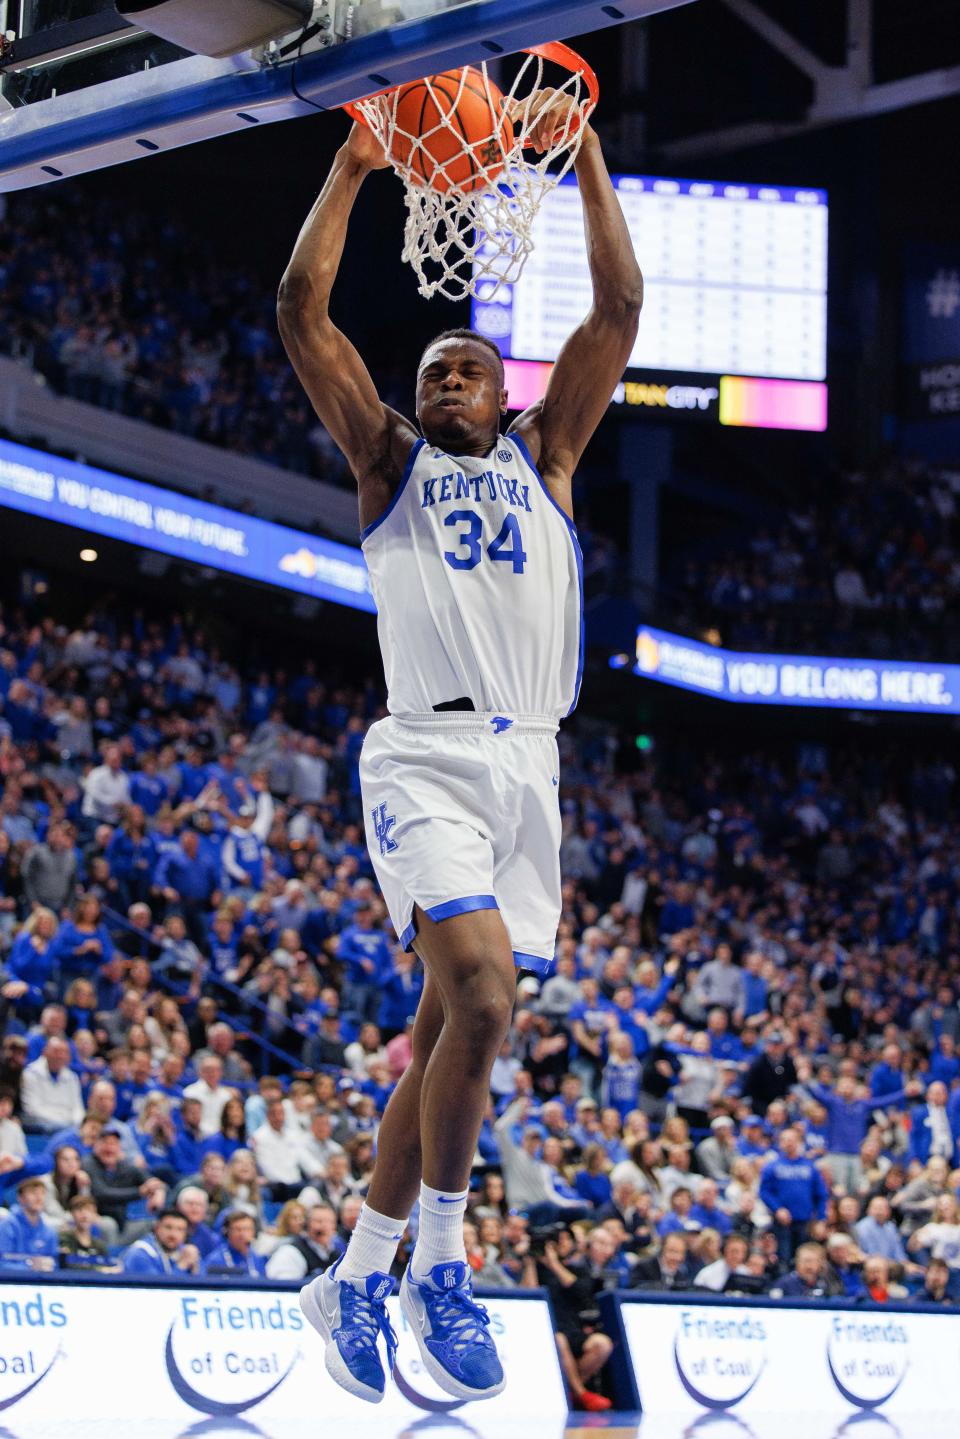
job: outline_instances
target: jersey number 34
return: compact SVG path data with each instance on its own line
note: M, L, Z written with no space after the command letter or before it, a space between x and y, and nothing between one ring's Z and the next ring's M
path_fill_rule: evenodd
M445 526L467 525L467 529L457 535L457 550L444 551L444 557L449 566L457 570L472 570L481 562L483 527L481 515L473 510L461 509L449 513L444 520ZM500 531L487 547L486 552L491 561L512 562L513 574L523 574L527 556L522 547L522 538L517 517L511 513L507 513Z

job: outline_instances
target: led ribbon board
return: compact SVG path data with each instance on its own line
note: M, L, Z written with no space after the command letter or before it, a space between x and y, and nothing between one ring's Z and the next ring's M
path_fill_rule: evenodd
M638 628L634 674L724 701L749 704L789 705L922 713L960 714L960 665L734 652L648 626ZM610 666L623 669L629 662L625 656L613 656Z
M0 439L0 506L32 515L264 583L358 609L376 612L361 550L83 464Z

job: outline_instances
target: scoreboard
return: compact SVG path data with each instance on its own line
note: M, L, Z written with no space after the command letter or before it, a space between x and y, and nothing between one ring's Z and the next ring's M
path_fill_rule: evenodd
M616 398L646 403L651 391L677 392L681 401L666 406L710 413L712 394L714 417L725 423L775 423L784 428L824 429L826 421L828 203L824 190L619 175L613 179L645 279L645 302L636 344L630 358L628 385ZM591 294L579 190L572 175L548 194L533 228L534 250L520 279L511 286L482 288L473 306L473 327L497 342L506 356L518 361L553 363L568 335L590 310ZM742 418L749 410L761 418Z

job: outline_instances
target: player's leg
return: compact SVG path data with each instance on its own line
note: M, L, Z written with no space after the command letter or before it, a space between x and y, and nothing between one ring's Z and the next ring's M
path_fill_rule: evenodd
M509 935L498 910L486 910L460 915L435 923L417 909L417 950L441 995L445 1023L425 1070L421 1102L421 1134L424 1181L436 1189L466 1190L487 1103L492 1067L510 1027L515 1002L516 974Z
M489 1095L490 1073L511 1021L515 994L515 969L509 935L498 911L489 909L455 916L436 924L417 909L417 949L441 994L445 1022L423 1077L420 1126L423 1162L418 1240L401 1288L401 1305L420 1348L425 1368L447 1393L464 1400L491 1397L502 1390L505 1381L485 1310L473 1301L462 1230L470 1172Z
M421 1172L420 1123L421 1087L431 1054L443 1026L444 1014L439 987L428 973L412 1036L412 1059L389 1101L378 1135L377 1162L373 1180L346 1253L336 1265L302 1288L300 1303L305 1315L326 1341L325 1366L333 1378L350 1393L376 1403L384 1396L385 1377L378 1346L379 1334L386 1336L388 1357L392 1364L392 1337L383 1303L393 1284L388 1277L398 1244L419 1191Z
M426 1070L444 1025L444 1011L439 987L428 971L412 1034L412 1059L389 1100L377 1135L377 1158L374 1173L356 1229L339 1270L340 1279L351 1277L362 1279L376 1271L388 1272L396 1253L396 1243L387 1242L384 1248L376 1251L362 1241L371 1216L383 1221L392 1233L404 1228L419 1194L422 1174L421 1129L421 1091Z

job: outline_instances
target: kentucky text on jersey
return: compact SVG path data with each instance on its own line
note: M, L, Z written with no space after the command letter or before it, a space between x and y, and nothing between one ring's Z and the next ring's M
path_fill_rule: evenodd
M510 505L532 513L529 498L530 487L515 478L509 478L498 472L488 470L477 476L466 476L460 471L423 480L421 509L458 500L471 500L477 504L488 499L495 502L500 496Z
M505 720L517 715L563 718L575 707L582 674L582 560L575 527L548 490L520 436L500 436L484 456L451 455L423 441L415 443L400 485L383 515L363 531L363 549L378 610L378 627L392 715L429 714L435 706L468 697L477 711Z

